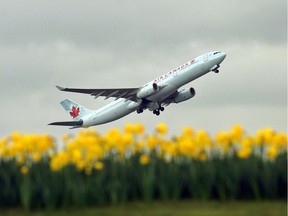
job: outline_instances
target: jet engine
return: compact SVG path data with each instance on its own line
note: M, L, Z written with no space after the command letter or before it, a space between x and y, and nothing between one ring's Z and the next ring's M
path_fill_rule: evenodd
M190 88L188 89L184 89L183 91L179 92L179 93L174 99L174 103L179 103L187 100L190 99L195 96L196 93L194 88Z
M141 88L137 94L137 97L142 99L145 98L146 98L159 91L160 88L159 87L156 83L151 84L153 85L150 84L145 86Z

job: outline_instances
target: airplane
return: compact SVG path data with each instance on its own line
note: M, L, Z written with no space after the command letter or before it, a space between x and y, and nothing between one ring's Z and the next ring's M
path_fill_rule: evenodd
M55 86L61 91L88 94L95 97L95 99L101 96L107 98L115 98L114 101L97 110L90 110L74 102L67 99L60 102L63 107L70 115L73 119L73 121L52 122L48 125L67 126L74 128L87 127L104 124L121 118L135 111L139 114L147 109L158 116L164 110L164 106L167 106L172 103L180 103L194 97L196 92L194 88L191 87L186 89L177 90L182 86L210 72L218 73L220 65L227 55L219 51L214 51L199 56L187 62L159 77L149 82L141 87L135 88L93 89L66 88Z

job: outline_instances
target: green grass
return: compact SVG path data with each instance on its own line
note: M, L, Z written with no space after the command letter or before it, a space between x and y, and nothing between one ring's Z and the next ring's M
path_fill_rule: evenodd
M38 211L26 212L20 209L0 209L0 216L23 216L21 215L41 216L51 215L56 216L88 216L93 215L110 216L142 216L146 215L151 216L168 216L170 215L177 216L247 216L253 215L254 216L285 216L287 211L287 203L283 201L274 201L270 202L266 201L239 201L223 202L211 201L207 202L203 201L196 201L187 200L183 201L152 202L150 203L138 202L128 203L121 205L116 205L110 206L78 209L71 209L47 211Z

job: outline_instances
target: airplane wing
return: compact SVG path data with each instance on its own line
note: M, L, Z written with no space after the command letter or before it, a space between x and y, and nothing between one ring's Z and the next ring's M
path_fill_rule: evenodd
M95 97L95 99L99 97L100 96L104 96L106 100L107 99L111 97L115 97L115 100L120 98L124 98L127 100L131 100L137 102L137 98L136 95L140 88L128 88L110 89L88 89L70 88L64 88L59 86L55 86L61 91L73 92L77 93L90 94L90 95Z
M166 98L162 101L161 100L161 104L164 106L167 106L171 104L175 98L179 93L178 90L176 91L172 94Z

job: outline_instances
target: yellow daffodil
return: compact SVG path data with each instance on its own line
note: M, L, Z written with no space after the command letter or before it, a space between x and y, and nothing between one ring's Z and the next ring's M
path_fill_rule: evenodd
M104 169L104 163L100 161L96 161L98 162L95 162L94 168L99 171L100 171Z
M146 154L142 154L139 159L140 164L142 165L146 165L150 163L150 157Z
M33 152L32 155L32 159L34 163L36 163L40 161L41 159L41 154L38 152Z
M278 153L278 148L274 145L269 147L268 147L267 151L266 155L267 153L267 157L269 160L273 160L277 157Z
M159 123L156 127L156 132L161 135L163 135L167 134L168 130L168 128L166 124L164 123Z
M29 168L27 166L23 166L20 168L20 172L24 175L25 175L29 172Z
M287 154L288 140L287 134L282 132L278 133L271 128L259 129L255 135L248 134L241 125L234 125L230 131L221 131L212 139L205 130L194 131L193 127L183 127L181 135L170 138L164 138L168 131L168 126L164 123L160 123L156 126L154 135L144 135L144 125L140 123L135 124L127 123L123 132L116 128L110 129L106 134L102 135L91 129L82 130L76 135L66 135L62 136L63 148L57 151L55 138L47 134L22 134L16 131L7 137L0 139L0 155L2 160L14 160L21 167L20 172L24 174L29 171L29 167L45 158L49 159L51 171L56 171L60 170L66 166L72 165L79 170L84 171L87 175L91 174L92 169L101 170L104 168L103 159L124 160L136 155L140 155L139 162L142 166L151 163L150 153L161 159L168 163L186 158L189 159L204 161L219 157L230 157L235 155L240 158L245 159L254 156L270 160L274 160L281 154Z
M193 136L194 134L194 132L193 128L189 127L184 127L182 130L183 137L184 136Z
M72 138L70 134L66 134L62 136L62 140L65 144L66 143Z
M134 133L134 125L132 123L128 123L125 125L124 132L127 133Z
M249 136L247 136L247 137L243 139L240 143L239 149L238 149L236 153L238 157L242 159L246 159L250 157L252 153L253 141L253 139Z
M145 128L143 124L139 123L138 123L136 124L135 125L135 133L139 135L143 134L145 130Z
M241 140L244 133L244 130L242 126L238 124L236 125L234 125L231 130L231 138L233 142L239 142Z

